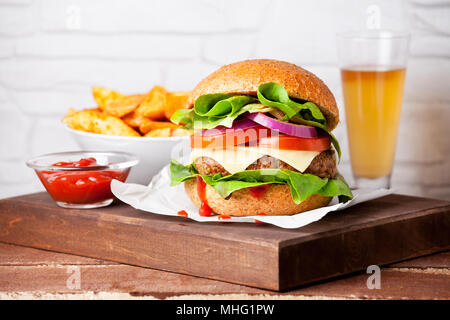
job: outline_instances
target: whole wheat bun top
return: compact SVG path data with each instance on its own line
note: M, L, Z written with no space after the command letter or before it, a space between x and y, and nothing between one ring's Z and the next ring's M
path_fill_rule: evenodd
M223 66L202 80L194 89L191 93L187 101L188 107L192 107L196 99L201 95L215 93L245 94L252 95L256 95L256 91L259 85L269 82L274 82L284 87L287 91L290 97L315 103L320 109L327 120L329 130L335 129L339 121L339 113L334 96L324 82L312 73L296 65L282 61L267 59L256 59L238 62Z

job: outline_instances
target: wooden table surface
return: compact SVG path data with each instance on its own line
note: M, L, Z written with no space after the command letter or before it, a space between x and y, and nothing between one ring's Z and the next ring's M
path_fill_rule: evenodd
M7 244L0 243L0 299L65 299L69 298L80 299L213 299L450 299L450 251L443 252L382 267L381 272L381 289L368 289L366 283L370 275L363 272L299 288L282 293L185 275L66 254ZM69 282L79 273L79 289L74 287L78 282Z

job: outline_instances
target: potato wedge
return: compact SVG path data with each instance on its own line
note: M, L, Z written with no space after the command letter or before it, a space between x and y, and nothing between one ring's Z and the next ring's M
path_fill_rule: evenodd
M128 125L133 128L138 129L144 123L151 121L150 119L144 116L138 114L136 113L138 112L135 111L131 112L122 117L122 120Z
M94 132L94 124L95 120L99 118L101 113L98 109L86 109L81 111L77 111L71 108L65 117L62 121L68 125L72 129L90 132Z
M149 132L144 136L146 137L170 137L171 135L172 129L170 128L162 128L160 129L156 129Z
M144 98L144 94L136 94L134 95L124 96L114 100L110 100L106 101L104 111L113 116L118 117L122 117L136 109Z
M181 128L180 128L173 130L171 134L173 136L186 136L191 135L195 132L193 130L189 130Z
M62 120L72 129L108 135L125 136L140 136L140 134L126 124L125 122L118 118L102 112L97 109L88 109L73 113L72 109L67 116Z
M156 120L164 119L164 115L166 104L166 97L167 91L164 87L156 85L147 93L139 106L136 110L137 114Z
M95 120L95 132L101 134L119 136L130 136L139 137L140 134L132 128L127 125L124 121L119 118L114 117L109 115L105 115L105 116L99 119Z
M65 117L62 121L65 122L65 119L70 117L74 115L78 112L77 110L73 108L69 108L69 109Z
M98 106L101 110L105 110L106 109L106 105L108 102L116 100L124 97L124 95L118 92L108 89L94 86L92 89L93 96Z
M186 107L186 103L190 92L168 92L166 96L166 108L164 112L164 114L167 120L170 120L170 118L175 111Z
M139 127L140 132L143 134L147 134L149 132L153 130L160 129L168 128L175 129L179 128L180 126L168 121L161 121L147 120L149 121L142 122L140 126Z
M63 120L70 128L95 133L120 136L143 136L158 137L181 136L192 134L189 130L183 130L180 126L170 122L170 118L175 111L185 107L190 92L169 92L162 86L155 85L150 91L145 94L126 95L109 89L96 86L92 87L92 93L99 108L77 111L71 108Z

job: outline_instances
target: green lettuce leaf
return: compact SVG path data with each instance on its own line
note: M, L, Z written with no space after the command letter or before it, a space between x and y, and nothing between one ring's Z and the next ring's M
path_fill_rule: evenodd
M193 110L191 109L178 109L172 115L170 120L174 123L179 124L183 123L187 129L191 129L192 120L192 116Z
M263 104L280 110L287 116L288 120L297 115L306 120L319 123L326 126L326 120L319 108L313 102L298 103L290 99L288 94L284 87L278 84L271 82L260 85L257 90L257 96L260 102Z
M201 95L195 102L193 109L181 109L176 111L171 117L171 121L177 124L184 124L184 128L197 130L204 129L210 129L219 126L231 127L236 118L246 112L267 112L271 110L271 108L260 104L256 98L242 95L216 94Z
M219 174L211 175L202 175L198 173L193 164L185 166L172 159L170 166L171 176L171 185L174 186L193 178L199 176L209 185L213 187L219 195L225 198L229 196L234 191L250 187L258 186L266 184L288 184L290 189L293 200L297 204L314 194L318 194L331 197L338 196L340 202L346 202L353 197L350 189L344 180L340 176L336 179L321 178L311 174L304 174L284 169L269 169L247 170L223 177Z
M207 94L201 96L195 101L194 106L194 111L197 115L207 117L227 117L233 115L246 105L258 101L253 97L242 95L216 94Z
M170 163L171 186L175 186L187 180L195 177L198 173L195 168L196 167L192 164L187 166L185 166L181 164L175 160L172 159Z

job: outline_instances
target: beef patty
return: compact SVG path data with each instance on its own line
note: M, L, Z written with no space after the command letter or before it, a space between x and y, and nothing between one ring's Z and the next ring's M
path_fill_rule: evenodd
M309 173L320 177L321 178L333 178L337 175L336 158L334 150L326 150L317 155L312 161L308 167L303 173ZM230 175L230 173L221 165L213 159L209 157L200 157L195 159L194 163L197 170L200 174L206 175L210 175L219 173L223 176ZM274 168L285 169L298 172L295 168L284 162L273 157L265 155L257 160L246 168L246 170L252 170L270 168Z

